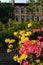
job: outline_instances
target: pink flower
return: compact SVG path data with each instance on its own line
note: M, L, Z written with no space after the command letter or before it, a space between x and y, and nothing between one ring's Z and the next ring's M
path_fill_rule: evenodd
M40 32L40 29L37 29L36 32Z
M40 40L38 43L37 41L37 45L40 46L41 44Z
M40 32L40 29L33 29L33 33L38 32Z
M36 57L39 57L41 52L41 48L37 47L36 47L35 51L36 55Z
M37 32L36 31L36 29L33 29L33 33Z
M23 51L21 50L19 50L19 54L23 54Z
M37 45L32 45L32 51L30 52L34 53L36 46Z
M36 37L40 40L42 39L42 36L40 36Z
M43 42L41 42L41 48L43 46Z
M23 44L26 49L30 43L30 40L28 40Z
M43 31L43 28L41 28L41 31Z
M31 45L29 48L29 52L32 53L34 53L36 46L35 45Z
M24 61L23 64L24 65L29 65L28 61Z
M20 65L22 65L22 61L20 61Z
M37 41L37 45L41 47L43 46L43 42Z
M25 50L25 47L23 47L23 48L19 50L19 54L23 54Z
M29 50L26 50L26 54L29 55L30 54Z

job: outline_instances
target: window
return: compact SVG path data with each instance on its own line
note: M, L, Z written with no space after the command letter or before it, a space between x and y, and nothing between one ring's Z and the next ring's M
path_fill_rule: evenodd
M32 19L34 22L34 15L32 15Z
M18 15L15 17L17 22L18 20L19 22L19 16Z
M29 13L30 11L29 7L28 9L27 7L26 12Z
M23 16L21 16L21 21L23 22L25 17Z
M24 13L24 8L21 8L21 13Z
M39 15L37 18L37 21L39 21Z
M29 21L30 17L28 15L26 18L26 21Z
M19 13L19 8L15 8L15 12L18 13Z
M33 14L35 11L35 9L32 9Z
M37 9L37 12L39 12L39 9Z

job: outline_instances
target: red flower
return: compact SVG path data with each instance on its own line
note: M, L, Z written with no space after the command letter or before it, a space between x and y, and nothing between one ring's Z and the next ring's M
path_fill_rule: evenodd
M33 33L38 32L40 32L40 29L33 29Z
M28 40L22 45L26 48L29 46L30 42L30 40Z
M36 31L36 29L33 29L33 33L37 32Z
M26 50L26 54L29 55L30 55L30 54L29 50Z
M37 41L37 45L41 47L43 46L43 42L40 42L38 39Z
M23 54L25 50L25 47L23 47L23 48L19 50L19 54Z
M24 61L23 64L24 65L29 65L29 62L28 61Z
M40 29L37 29L36 32L40 32Z
M41 31L43 31L43 28L41 28Z
M41 52L41 48L37 47L36 47L35 51L36 55L36 57L39 57Z
M42 36L40 36L36 37L40 40L42 39Z

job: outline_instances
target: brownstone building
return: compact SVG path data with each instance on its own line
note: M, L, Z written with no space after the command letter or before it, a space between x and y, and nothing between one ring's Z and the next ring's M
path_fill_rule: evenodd
M15 14L15 21L19 22L24 21L31 21L32 20L37 21L41 21L43 17L41 16L42 14L41 5L37 4L34 5L34 10L33 8L31 13L31 9L30 11L31 8L30 5L27 3L15 3L15 8L14 12L15 10L14 16Z

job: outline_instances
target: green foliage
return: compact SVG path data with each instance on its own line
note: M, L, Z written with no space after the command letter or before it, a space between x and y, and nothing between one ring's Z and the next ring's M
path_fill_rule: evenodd
M13 13L13 8L11 4L5 3L0 3L0 21L4 22L7 22L10 17L11 19L11 14L12 16L13 19L13 15L12 11ZM5 21L5 20L6 20L7 21Z
M13 21L9 22L5 23L7 24L2 24L1 22L0 29L1 40L3 40L3 38L8 37L13 37L13 33L14 31L18 31L19 33L20 30L24 30L24 28L27 32L29 30L30 31L34 30L32 29L42 28L43 26L34 22L35 21L32 21L33 25L32 27L28 28L27 24L31 22L24 23L20 23L18 24L14 22L16 21Z

